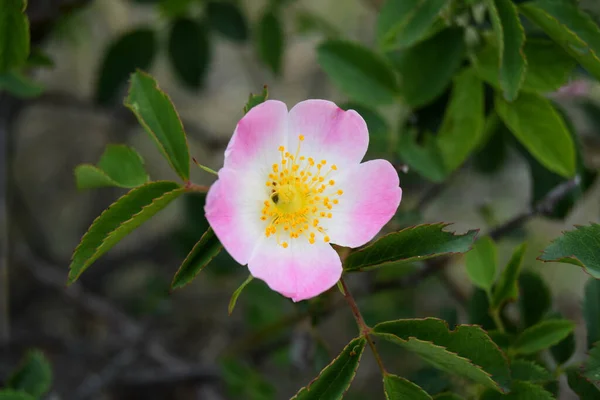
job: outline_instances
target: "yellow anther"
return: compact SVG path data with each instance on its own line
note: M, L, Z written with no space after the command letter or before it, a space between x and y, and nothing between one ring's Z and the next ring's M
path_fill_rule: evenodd
M279 146L278 150L281 152L283 152L285 150L284 146Z
M333 204L338 204L339 203L338 199L334 199L333 202Z
M288 247L288 243L286 242L282 242L282 246L283 248L287 248Z
M329 185L333 186L335 183L335 181L334 180L330 180L329 183Z
M324 239L325 242L329 242L330 241L330 237L329 236L325 236Z
M304 135L299 135L298 137L300 141L303 141L305 139Z
M319 182L322 182L326 179L324 177L319 177Z
M336 165L335 164L331 166L331 169L335 171L338 169Z
M312 244L316 243L315 242L315 241L314 237L310 237L309 239L309 243Z
M321 164L325 165L327 163L326 160L321 160Z
M344 192L343 193L343 189L342 191L341 189L337 191L337 194L341 196Z
M327 218L332 218L332 213L328 213L327 216Z

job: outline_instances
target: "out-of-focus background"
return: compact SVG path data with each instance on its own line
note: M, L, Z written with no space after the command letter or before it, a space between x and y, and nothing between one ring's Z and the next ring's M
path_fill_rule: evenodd
M375 23L381 0L284 0L278 15L283 26L285 42L280 74L274 74L257 53L257 37L266 0L223 1L29 0L28 10L34 47L51 58L53 66L34 69L32 78L46 88L40 96L22 100L0 91L1 172L6 181L6 212L1 216L2 257L8 268L8 280L0 290L3 298L8 290L9 338L0 349L0 383L31 347L44 351L55 372L49 399L287 399L316 375L356 333L351 314L335 290L314 301L294 304L255 280L245 289L231 317L227 311L230 296L248 274L223 252L188 286L169 294L169 283L184 257L206 228L202 195L182 197L96 262L73 287L65 287L70 255L93 220L123 192L119 189L77 190L73 172L78 163L96 163L108 143L125 143L140 151L152 179L175 179L174 174L122 101L126 87L122 85L112 93L98 95L99 79L134 52L144 53L145 38L135 37L106 65L106 51L126 34L151 35L152 59L144 69L151 72L174 103L184 123L193 157L217 171L223 162L223 152L249 94L268 86L270 97L286 102L289 107L306 98L324 98L343 104L348 99L335 88L317 63L315 47L327 36L343 37L372 47L375 38ZM516 144L501 142L501 161L488 173L477 166L491 157L484 152L440 184L429 183L405 167L396 150L372 137L373 149L369 157L386 157L398 166L405 195L398 214L388 230L420 222L451 222L458 233L477 227L484 233L527 211L533 201L536 175ZM358 300L368 322L401 317L435 316L468 323L471 289L460 256L439 275L398 289L386 284L407 271L387 270L348 278L361 295ZM499 242L501 265L507 261L515 244L528 239L525 268L540 272L552 290L555 310L578 322L577 335L584 335L580 304L587 275L577 267L536 262L539 252L565 229L600 219L600 183L596 180L562 220L537 215L524 220ZM236 4L243 19L237 23L203 20L206 43L198 43L198 53L209 60L200 83L187 83L173 67L170 33L175 20L207 18L205 4ZM581 75L553 97L573 119L583 144L585 161L592 170L600 168L600 112L595 102L600 96L598 85ZM390 367L434 393L453 383L408 353L386 352ZM348 399L382 399L380 373L367 351ZM390 124L389 132L400 132L396 119L405 111L392 106L378 109ZM193 182L209 185L214 177L193 166ZM380 282L387 289L373 292ZM566 388L560 398L571 398ZM574 357L583 357L583 346Z

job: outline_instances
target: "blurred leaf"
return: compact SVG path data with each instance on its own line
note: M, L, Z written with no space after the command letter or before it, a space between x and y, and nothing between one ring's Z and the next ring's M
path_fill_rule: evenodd
M432 400L431 396L416 384L410 381L396 375L386 374L383 378L385 395L387 400L401 400L405 399L418 400Z
M228 310L228 314L231 315L234 309L237 302L237 300L240 295L245 287L253 280L253 276L250 274L246 279L234 293L233 293L229 303Z
M240 8L236 3L230 2L209 1L206 6L206 13L208 22L211 28L225 37L233 41L243 43L248 39L249 34L246 19Z
M596 386L583 376L579 370L576 366L572 366L566 369L566 373L569 387L578 395L580 400L596 400L600 398L600 390Z
M550 170L566 177L572 177L576 171L576 161L574 144L564 121L548 100L539 95L522 93L516 101L509 103L499 96L496 96L495 105L499 116L517 138L540 163Z
M552 380L553 378L552 374L545 368L529 360L518 359L512 361L510 366L513 380L524 381L535 383L543 383Z
M305 387L302 388L292 399L298 400L319 399L342 399L344 394L348 389L357 371L361 357L366 344L366 339L363 337L359 337L352 340L332 362L328 366L323 369L319 375Z
M390 53L389 56L401 76L400 93L406 103L412 107L418 107L427 104L442 94L449 85L464 59L466 49L463 29L454 27L445 29L410 49ZM445 60L441 64L439 60Z
M171 166L184 181L188 181L190 174L190 159L187 141L181 121L169 97L161 90L153 77L140 71L132 75L129 93L124 104L135 114L139 122L154 141Z
M484 329L489 331L495 327L494 322L489 314L489 302L488 297L485 291L476 288L473 292L469 300L468 311L470 324L479 325Z
M7 385L8 388L25 392L34 397L38 398L47 393L50 388L52 379L52 370L50 364L42 352L35 350L28 353L17 370L8 378Z
M600 52L600 31L589 15L585 14L576 3L569 1L543 0L536 0L519 5L520 12L537 25L552 39L559 44L589 72L598 79L600 79L600 60L598 56Z
M192 3L196 2L196 0L159 0L159 9L162 15L167 18L173 18L182 17L189 14L189 8Z
M178 289L190 283L203 269L222 249L222 245L211 228L209 228L192 249L183 262L175 275L171 285L171 289Z
M505 125L501 123L496 113L492 112L486 119L481 147L475 153L473 159L475 168L481 172L488 174L492 174L499 170L503 165L508 152L506 141L506 135L508 131Z
M24 99L37 97L41 95L45 89L43 85L40 84L18 71L12 71L5 73L0 73L0 92L5 91L19 98L24 98Z
M150 28L139 28L125 34L110 44L104 55L99 72L99 76L96 85L95 100L102 105L108 105L114 103L122 88L132 73L137 69L148 69L154 58L157 46L155 34Z
M275 389L271 383L260 375L252 368L239 361L232 359L228 359L221 362L221 373L229 395L236 399L241 398L249 400L276 400L276 393Z
M112 186L127 188L131 188L139 186L147 182L149 178L144 168L143 159L133 148L123 145L115 145L109 144L106 148L97 166L86 164L79 165L75 169L75 175L78 189L85 189Z
M551 307L552 300L550 291L540 275L531 271L524 271L519 277L519 285L520 289L519 304L522 323L525 328L532 326L541 321Z
M295 15L297 31L302 34L304 33L315 32L320 33L328 39L336 39L342 36L339 30L326 19L308 10L298 10Z
M284 297L270 289L266 284L261 281L256 284L246 286L245 290L247 294L245 297L245 302L239 307L243 307L244 312L241 314L244 316L246 324L253 330L258 330L278 324L287 312L295 311L291 307L289 299Z
M24 392L20 391L16 391L9 389L0 389L0 400L36 400L36 398Z
M587 349L591 348L593 344L600 341L600 281L592 278L587 281L585 288L585 293L583 303L583 312L586 323L587 335Z
M510 372L507 359L498 347L480 327L467 325L458 325L454 331L449 331L445 321L433 318L389 321L378 324L373 328L373 333L420 355L423 359L439 369L468 378L487 387L502 391L510 386Z
M433 400L464 400L463 397L460 396L454 393L445 392L447 393L443 393L433 396Z
M600 248L600 225L593 223L588 226L576 226L575 230L563 232L563 235L557 238L546 248L538 259L542 261L548 261L568 263L582 267L594 278L600 279L600 253L597 248Z
M542 387L529 382L517 382L512 385L510 393L506 395L501 395L497 392L494 392L489 390L483 393L479 400L553 400L555 399L552 394L542 388Z
M483 84L471 67L458 74L454 79L454 84L451 98L445 114L443 122L437 137L438 146L447 171L451 172L460 167L481 141L485 122L484 109L484 95Z
M25 11L27 4L27 0L0 0L0 10L3 10L0 14L0 73L8 72L23 65L27 59L30 49L29 23Z
M282 71L285 38L284 29L278 15L272 11L266 11L260 19L257 29L256 37L257 43L258 54L260 58L272 71L276 76L280 75Z
M69 268L68 284L73 283L92 263L109 250L127 235L168 205L172 201L183 193L184 189L174 182L164 181L157 181L148 183L132 190L120 198L110 206L98 217L94 221L75 250Z
M384 51L408 47L413 45L425 37L432 25L448 2L448 0L387 0L382 7L377 20L377 40L379 45Z
M411 132L405 132L399 136L398 152L402 160L411 168L430 181L438 183L442 182L448 175L443 163L441 156L441 152L438 148L435 138L428 134L425 139L425 143L421 146L416 143L414 136Z
M574 330L574 323L568 320L557 319L554 319L541 322L524 330L519 336L513 346L514 351L519 354L533 354L546 349L558 343L569 335Z
M434 394L449 390L451 384L448 378L448 375L436 368L430 366L426 366L418 370L410 375L410 380L421 387L428 393ZM437 399L437 395L433 397Z
M31 50L31 51L27 60L26 66L45 68L52 68L56 66L52 58L40 48L35 48Z
M353 42L337 40L328 40L318 46L317 51L318 63L336 86L353 100L366 105L392 104L398 95L397 78L391 66L381 57L367 48Z
M369 131L369 153L383 155L390 154L390 127L386 120L375 110L367 106L350 102L340 105L339 107L344 110L355 110L365 121Z
M508 101L512 101L516 99L524 79L527 66L527 62L524 55L523 48L525 41L525 33L518 16L516 7L511 0L493 0L488 2L491 19L495 32L498 45L499 71L498 79L504 94L504 98Z
M590 350L588 354L589 356L587 360L585 361L583 370L584 370L585 377L589 379L597 384L600 383L600 342L597 342Z
M244 113L245 114L249 112L252 108L264 102L268 99L268 89L266 85L263 87L263 91L259 94L255 95L254 94L250 94L247 102L243 109Z
M552 41L543 39L527 38L523 51L527 61L527 71L524 78L521 90L525 92L543 93L555 91L567 83L570 75L574 68L576 63L565 51ZM499 70L498 45L491 39L476 56L475 67L480 77L495 87L500 89L499 76Z
M494 289L492 295L492 303L490 307L497 310L507 301L513 301L517 299L519 293L518 280L524 255L526 248L526 243L523 243L515 249L508 263L502 272Z
M568 336L557 344L551 347L550 349L552 356L557 363L557 364L562 365L566 363L573 355L576 349L576 345L574 333L570 333Z
M488 292L490 291L494 283L497 269L498 259L497 249L493 240L489 236L484 236L475 242L471 251L466 254L465 259L467 273L472 283L476 286Z
M452 232L442 231L449 224L441 223L427 224L411 227L386 235L360 250L348 255L344 264L345 271L361 271L373 268L379 265L392 262L421 260L448 254L464 253L470 249L478 230L471 230L459 236Z
M175 20L172 25L170 30L168 46L170 61L172 66L181 82L190 87L196 89L202 87L207 73L211 57L210 44L207 29L198 22L189 18L182 17Z

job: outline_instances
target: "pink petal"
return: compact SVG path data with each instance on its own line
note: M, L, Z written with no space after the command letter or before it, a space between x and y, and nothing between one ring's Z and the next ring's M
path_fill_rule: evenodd
M294 151L298 144L298 136L302 134L305 138L301 145L301 154L318 160L325 159L330 165L335 164L339 167L360 163L367 150L369 139L367 126L363 118L353 110L345 111L332 102L323 100L307 100L297 104L289 111L289 151Z
M333 243L343 246L355 248L363 245L371 240L394 215L401 201L402 191L399 185L399 178L396 170L388 161L379 159L366 162L358 165L350 170L340 174L335 187L343 190L343 195L339 197L339 203L332 210L332 219L322 219L322 224Z
M287 145L287 125L288 113L287 106L281 101L269 100L252 108L239 122L225 152L224 167L239 170L244 170L257 163L268 163L278 159L278 147Z
M307 241L299 239L290 240L288 248L284 248L276 243L273 238L265 238L256 249L248 265L250 271L253 276L266 282L269 287L296 302L314 297L328 290L340 279L342 271L341 260L333 248L328 244L321 242L310 245Z

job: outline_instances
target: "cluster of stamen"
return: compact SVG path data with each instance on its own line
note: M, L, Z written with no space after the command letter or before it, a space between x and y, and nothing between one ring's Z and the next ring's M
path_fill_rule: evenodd
M328 176L338 169L336 165L327 166L327 160L316 161L310 157L300 156L300 148L305 136L300 135L298 145L295 154L291 154L284 146L280 146L281 161L272 165L266 184L268 188L269 197L263 204L261 220L266 222L265 235L269 237L274 235L281 246L285 248L289 246L287 239L306 238L311 245L319 238L328 243L330 239L320 221L333 216L331 211L335 205L339 204L339 198L343 193L342 189L334 190L336 182Z

